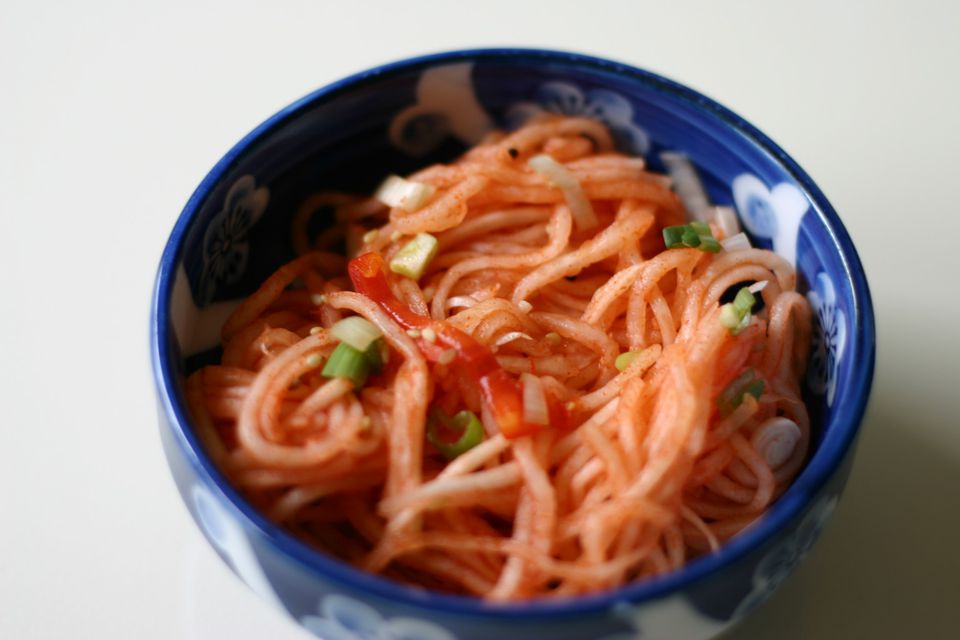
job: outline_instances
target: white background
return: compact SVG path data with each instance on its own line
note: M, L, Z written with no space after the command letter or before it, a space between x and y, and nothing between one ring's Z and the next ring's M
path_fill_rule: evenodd
M951 2L612 2L264 2L60 3L3 1L0 5L0 571L0 638L128 639L206 638L303 640L306 635L246 591L204 545L176 495L160 450L147 348L148 300L161 247L187 197L216 160L249 129L292 100L348 73L409 55L443 49L510 44L564 48L620 59L687 83L742 114L780 143L816 179L841 215L862 254L878 314L879 356L874 392L849 488L821 544L772 601L731 634L730 639L954 638L960 623L960 286L960 204L960 10Z

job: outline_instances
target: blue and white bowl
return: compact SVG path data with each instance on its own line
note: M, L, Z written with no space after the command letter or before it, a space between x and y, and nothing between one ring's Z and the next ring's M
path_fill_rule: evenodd
M659 76L618 63L568 53L533 50L494 49L441 53L378 67L324 87L279 112L242 139L207 175L190 199L171 234L159 266L151 318L152 358L159 400L162 441L176 484L194 519L222 558L251 588L325 640L560 640L697 639L713 637L766 599L810 550L836 505L852 464L856 437L869 394L874 369L874 319L866 280L852 242L829 202L803 170L766 136L734 113L690 89ZM293 213L308 194L323 189L368 193L387 172L404 174L429 162L453 158L492 127L509 127L540 111L593 116L609 125L621 150L646 157L655 169L661 150L683 151L696 164L714 203L733 205L756 245L771 248L796 264L802 289L815 309L816 329L805 393L814 427L812 456L796 481L756 524L724 546L718 553L695 560L676 573L587 597L513 604L488 604L476 599L431 593L370 575L317 552L271 523L246 502L208 458L190 425L183 394L184 375L216 357L218 329L232 305L293 255L289 231Z

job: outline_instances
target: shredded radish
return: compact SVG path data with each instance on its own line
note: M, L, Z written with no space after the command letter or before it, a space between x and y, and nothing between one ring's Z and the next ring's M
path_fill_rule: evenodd
M674 189L682 202L690 220L705 222L710 222L710 203L702 184L692 164L684 154L676 152L663 152L660 156L673 182Z
M748 238L745 233L741 232L721 240L720 243L724 251L730 252L746 250L751 248L752 246Z
M791 264L763 249L725 253L723 219L711 205L704 220L689 220L670 178L644 172L640 160L615 153L614 137L595 119L545 116L512 133L497 134L453 164L424 167L408 180L438 185L436 194L416 213L338 194L311 193L298 208L292 243L301 255L270 275L222 326L223 361L194 372L183 386L197 436L243 497L312 547L370 571L420 588L502 603L585 595L660 576L733 539L782 497L805 463L811 423L801 392L813 317ZM575 175L600 223L591 231L576 231L566 194L525 162L546 153ZM331 234L313 237L309 216L328 201L345 211ZM322 253L335 234L367 242L345 266ZM711 195L714 177L703 171L703 185Z
M517 331L512 331L504 334L494 342L494 347L499 347L519 338L525 338L529 340L533 340L532 337L525 333Z
M523 373L520 378L523 391L523 417L524 421L532 424L545 425L549 424L549 411L545 395L541 381L538 377L528 373Z
M536 172L548 180L547 181L561 190L568 205L578 230L588 230L598 225L598 220L589 201L586 197L580 183L568 169L548 155L540 154L529 159L528 165Z
M476 305L478 301L473 296L456 296L449 298L446 302L447 309L462 308L470 308Z
M774 417L761 424L751 438L751 443L753 447L764 459L771 468L777 469L789 460L801 438L801 431L795 422L785 417Z
M330 331L332 335L341 341L360 351L365 351L372 343L383 335L382 331L375 325L361 316L350 316L339 321L331 327Z
M724 238L731 238L741 232L741 228L736 214L733 208L722 206L714 207L714 221L722 232Z

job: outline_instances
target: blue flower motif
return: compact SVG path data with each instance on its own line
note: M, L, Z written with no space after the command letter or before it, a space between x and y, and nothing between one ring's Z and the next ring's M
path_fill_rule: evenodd
M748 231L755 237L770 240L774 251L792 264L795 264L797 239L801 221L809 206L809 202L802 192L791 183L783 182L770 189L753 174L742 174L733 180L732 187L733 197L742 222Z
M838 497L835 495L822 498L808 513L793 534L766 554L754 570L753 577L753 589L734 611L732 619L738 619L748 614L765 601L786 579L812 548L837 505Z
M249 230L259 219L269 202L269 190L265 187L257 188L253 176L245 175L236 180L227 193L223 208L212 218L203 238L203 265L199 288L199 300L201 307L213 301L218 284L234 284L243 276L247 264L249 249L246 237Z
M434 623L407 617L397 617L386 619L372 607L357 600L338 594L329 594L323 598L318 609L320 616L304 616L300 621L304 627L323 640L456 640L454 635Z
M467 144L477 144L493 127L493 122L476 97L471 77L473 63L458 63L429 68L420 75L416 89L417 103L403 110L392 119L388 133L391 142L398 148L411 156L420 157L433 150L450 135Z
M529 119L545 112L570 116L580 116L592 118L603 122L609 129L619 150L632 155L645 155L650 149L650 140L647 132L633 123L633 108L629 101L621 95L613 91L598 89L583 91L575 85L564 81L553 81L542 84L537 90L535 102L522 102L514 105L507 110L506 117L509 126L515 127L519 126Z
M196 520L208 540L227 562L234 572L261 598L282 609L283 606L262 568L245 531L227 512L225 507L199 483L192 488L190 505Z
M821 271L817 276L812 289L807 296L813 310L815 320L811 348L812 352L807 375L808 385L814 393L825 394L828 406L832 406L835 396L839 367L846 342L847 329L846 316L838 306L835 288L831 279Z
M672 640L678 638L704 639L715 637L728 625L728 621L718 621L704 616L680 593L639 605L623 602L616 604L611 612L616 617L622 620L631 630L618 632L601 638L598 640Z

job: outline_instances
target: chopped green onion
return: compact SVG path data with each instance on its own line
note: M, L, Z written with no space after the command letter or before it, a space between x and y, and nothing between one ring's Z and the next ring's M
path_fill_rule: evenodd
M422 276L430 262L437 253L438 242L435 237L427 233L419 233L399 250L390 262L391 271L418 281Z
M734 307L732 303L728 303L721 306L720 311L720 323L731 332L736 330L741 321L741 317Z
M364 353L370 365L371 373L379 373L382 369L383 365L388 361L389 353L386 343L383 339L377 339L368 346Z
M378 235L378 229L373 229L366 232L362 237L362 239L365 244L369 244L375 241Z
M697 248L700 244L700 237L695 231L688 227L683 232L682 237L682 241L684 245L691 248Z
M317 353L313 353L308 356L305 360L305 364L310 367L315 368L319 366L322 361L322 357Z
M739 289L733 302L722 305L720 309L720 321L723 326L729 330L732 335L737 335L750 324L752 317L751 312L756 302L756 298L747 286Z
M753 397L758 399L762 394L765 387L764 380L757 378L756 373L753 369L749 369L734 380L717 398L717 403L722 415L728 415L741 405L746 394L752 395Z
M426 327L421 333L423 339L430 343L435 343L437 339L436 333L434 329L430 327Z
M684 246L682 239L683 234L687 227L684 225L665 227L662 232L666 248L679 248Z
M452 418L448 416L441 410L436 408L431 411L427 428L427 439L437 450L447 458L451 460L481 443L485 435L482 423L473 412L466 410L458 412ZM458 440L452 443L444 442L441 438L439 433L441 425L451 431L461 434Z
M700 244L699 248L703 251L711 253L718 253L721 248L721 244L712 236L701 235L700 238Z
M334 337L360 351L365 351L375 341L383 335L378 327L366 319L360 316L350 316L339 321L332 326L330 332Z
M548 332L544 337L547 342L554 346L559 346L562 342L562 337L558 333L554 332Z
M366 354L356 349L345 342L341 342L332 353L322 371L322 375L327 378L345 378L353 382L355 389L363 386L370 372L371 364Z
M767 419L752 433L751 444L756 452L763 458L772 469L777 469L785 464L792 456L802 437L802 433L796 422L785 417L780 416Z
M685 225L666 227L662 231L666 248L698 248L703 251L711 253L718 253L721 249L721 244L713 235L710 226L703 222L695 221Z
M643 352L642 351L629 351L619 354L615 360L615 366L618 371L623 371Z
M733 304L735 310L742 316L751 312L756 302L756 298L750 291L748 287L742 287L737 293L732 304Z
M688 226L696 233L700 236L712 236L712 232L710 227L707 223L698 221L691 221Z
M406 180L396 175L390 175L385 179L376 192L374 197L388 206L401 208L406 211L413 212L422 208L437 190L431 185Z

